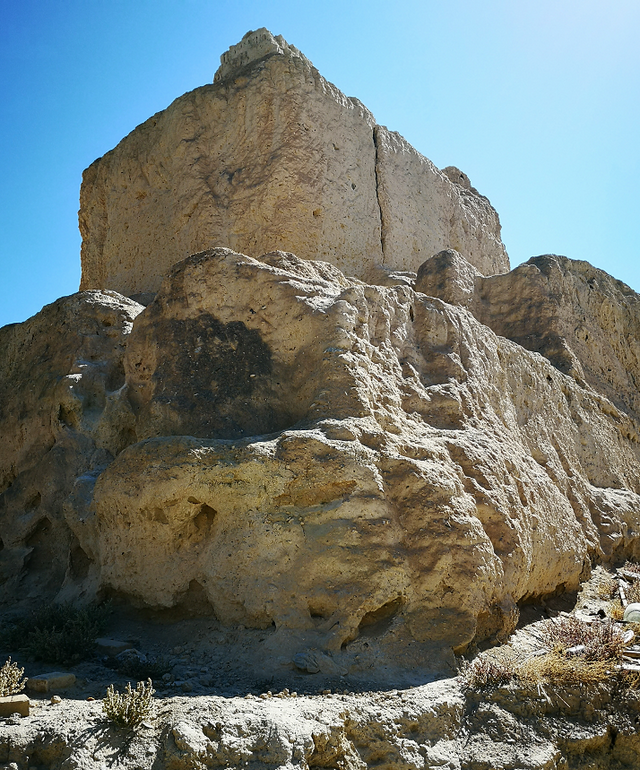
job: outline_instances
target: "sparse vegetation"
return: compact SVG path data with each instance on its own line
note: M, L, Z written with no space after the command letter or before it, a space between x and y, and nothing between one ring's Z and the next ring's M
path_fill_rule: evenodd
M560 652L552 652L547 654L530 658L523 663L518 672L518 678L524 683L529 683L534 685L548 683L558 685L593 684L615 678L617 673L611 660L586 660L583 656L577 655L568 657Z
M627 561L624 565L624 569L630 572L636 573L636 574L640 575L640 564L631 561Z
M604 600L611 600L617 595L618 587L618 583L612 576L607 573L605 573L598 584L598 596Z
M562 655L568 650L583 647L579 655L583 660L591 662L612 661L616 662L621 659L625 645L623 635L618 627L610 620L599 622L588 623L575 617L566 617L556 618L545 625L541 632L541 638L553 652Z
M627 599L629 603L635 603L640 602L640 580L634 580L632 579L631 583L627 589L625 589Z
M8 696L18 694L24 689L27 679L23 677L24 669L11 661L11 656L0 669L0 697Z
M111 610L108 604L77 607L70 604L55 604L41 607L30 615L16 622L3 633L3 644L13 649L18 649L36 660L68 665L88 657L93 651L96 638L103 632Z
M124 693L114 690L113 685L109 685L102 706L104 714L118 726L127 728L134 729L153 713L153 696L155 692L150 678L145 682L138 682L135 691L128 682Z
M471 663L464 664L461 670L462 681L468 688L478 690L505 685L513 681L526 685L561 684L565 685L590 684L605 681L617 682L626 687L636 687L638 678L619 668L625 648L625 642L620 628L611 620L589 623L572 616L557 618L545 624L538 634L543 648L536 654L518 654L509 647L488 651L479 656Z
M481 655L470 663L465 661L460 671L460 675L464 683L471 689L477 690L501 686L507 684L516 678L516 667L509 662L503 662L491 656L485 655Z

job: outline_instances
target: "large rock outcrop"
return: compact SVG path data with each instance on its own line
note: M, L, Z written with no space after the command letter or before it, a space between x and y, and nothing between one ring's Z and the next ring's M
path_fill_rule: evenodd
M633 416L635 421L640 418L640 297L629 286L587 263L556 255L537 256L507 274L484 277L458 253L450 249L439 253L421 265L415 284L417 290L469 309L478 320L529 350L541 353L561 371L572 376L577 382L605 395L616 407Z
M577 587L592 562L640 554L640 461L633 418L600 393L559 370L545 358L493 332L464 309L403 286L375 287L344 276L337 268L276 251L257 260L222 248L191 256L171 269L154 301L146 309L114 293L86 292L54 303L29 322L4 329L4 393L13 392L12 408L3 412L2 434L30 436L28 453L17 440L3 448L2 551L5 601L16 602L24 582L56 565L58 577L48 585L53 595L89 597L111 589L149 606L170 607L197 601L224 622L277 630L265 640L271 665L317 665L319 653L328 653L339 670L385 677L444 663L447 651L464 649L473 641L512 630L521 601ZM17 424L15 414L27 414L31 382L39 382L37 418ZM65 473L56 471L59 453L65 452ZM60 329L77 328L71 345Z
M215 615L221 623L266 630L254 659L262 666L382 680L421 679L482 639L500 638L512 631L522 602L576 588L594 563L640 556L640 452L638 440L639 298L632 290L589 265L554 256L539 257L509 273L495 211L456 167L439 171L398 136L377 125L366 108L328 84L296 49L261 29L225 54L213 85L194 90L142 125L86 172L81 197L84 292L54 302L29 321L0 330L0 605L48 599L89 600L113 593L139 605ZM146 308L126 295L146 294Z
M367 279L379 264L412 271L435 252L445 248L457 249L485 275L509 270L497 213L456 168L441 172L397 134L375 124L372 114L356 99L347 97L321 76L304 55L263 28L248 35L224 55L213 84L197 88L145 122L84 172L79 218L82 235L82 289L114 289L128 296L157 290L166 271L179 260L207 248L222 246L256 257L278 248L295 253L301 258L329 261L347 274Z
M113 413L117 393L124 383L123 357L134 317L144 308L136 303L113 292L85 292L58 300L24 323L0 328L0 575L2 602L8 605L23 600L44 599L60 593L66 585L76 597L78 584L90 584L98 566L92 563L65 520L64 505L80 478L95 478L134 437Z

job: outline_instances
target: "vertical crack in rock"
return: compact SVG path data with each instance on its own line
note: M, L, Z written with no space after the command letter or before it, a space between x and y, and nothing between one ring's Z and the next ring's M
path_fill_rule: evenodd
M376 200L378 205L380 222L380 230L381 234L380 238L382 255L384 265L386 262L386 225L379 193L380 182L379 167L378 138L377 136L378 126L374 126L373 129L372 134L375 156L374 164Z

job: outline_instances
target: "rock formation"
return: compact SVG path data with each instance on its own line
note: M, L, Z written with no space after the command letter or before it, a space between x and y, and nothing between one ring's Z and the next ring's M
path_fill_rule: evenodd
M56 770L74 765L90 768L108 767L116 754L119 768L130 770L149 767L190 770L195 767L228 768L252 767L256 770L310 770L314 768L420 770L440 768L447 770L562 770L638 768L640 745L636 722L640 703L636 692L620 705L604 687L591 686L586 692L575 686L560 693L502 688L481 695L464 693L450 680L406 691L371 693L366 697L336 694L325 697L287 697L232 699L215 697L175 698L163 702L162 716L136 734L119 731L101 724L100 704L69 700L57 707L43 706L29 719L17 720L0 732L0 762L10 767L28 756Z
M157 290L166 271L178 260L205 249L222 245L254 257L281 248L302 258L328 261L350 275L366 279L378 264L412 271L435 252L452 246L485 274L505 272L509 267L496 212L457 169L439 170L397 134L375 124L372 114L356 99L346 97L320 75L304 55L263 28L248 35L224 55L213 85L196 88L138 127L115 148L86 169L81 192L80 228L83 235L81 289L112 289L129 296Z
M638 552L639 464L634 419L593 389L555 368L550 361L495 333L466 310L402 286L380 287L345 278L336 268L276 251L257 260L223 248L192 256L172 268L155 300L146 309L114 293L86 292L53 304L29 322L4 329L7 394L2 434L15 439L6 443L2 560L8 593L15 600L22 581L47 579L53 593L90 596L107 587L156 608L203 600L221 621L278 630L268 641L283 666L312 648L335 654L354 675L380 659L407 668L490 635L509 633L522 600L577 587L592 561ZM364 649L356 640L369 623L377 626L377 642ZM33 392L18 382L38 383L36 408L29 403ZM58 335L65 323L76 335Z
M328 85L299 52L260 30L225 55L214 85L193 91L140 127L87 171L82 193L83 287L98 287L57 301L29 321L0 330L0 578L4 605L40 597L89 600L114 593L140 605L208 613L224 623L269 630L255 655L262 665L398 681L403 675L422 679L476 642L509 634L525 601L577 588L593 563L640 555L640 455L638 447L638 295L595 268L560 257L539 257L505 275L482 275L508 268L495 213L456 168L439 172L400 138L377 126L365 108ZM114 290L158 293L146 308ZM248 251L216 246L180 259L194 249L218 242ZM286 243L300 252L260 250Z

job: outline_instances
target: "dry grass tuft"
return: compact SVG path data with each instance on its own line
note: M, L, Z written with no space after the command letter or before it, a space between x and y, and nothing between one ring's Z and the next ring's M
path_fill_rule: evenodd
M618 582L610 575L605 573L598 584L598 595L600 599L606 600L610 600L616 597L618 590Z
M523 663L518 673L518 679L532 684L545 683L566 685L593 684L609 680L616 673L613 662L609 660L601 661L589 661L580 656L568 657L558 652L552 652L545 655L531 658Z
M547 624L541 631L541 638L552 651L561 654L572 648L579 647L584 647L584 651L580 655L584 660L593 662L606 661L620 661L625 645L621 631L610 619L604 622L587 623L572 616L555 618Z
M23 678L24 670L11 661L11 656L0 669L0 697L8 696L20 693L24 689L26 682L26 678Z
M624 613L624 608L619 598L616 600L612 601L607 609L607 613L610 618L616 621L622 621Z
M464 685L470 689L481 690L504 685L515 681L526 686L556 685L567 686L596 684L603 682L617 683L627 688L636 688L640 686L640 676L620 669L625 646L621 630L611 621L588 623L572 616L555 618L544 625L539 631L539 639L546 649L530 655L518 654L510 647L497 648L483 653L472 662L463 666L460 673Z
M633 580L632 578L631 585L625 590L627 599L629 603L635 603L640 602L640 580Z

